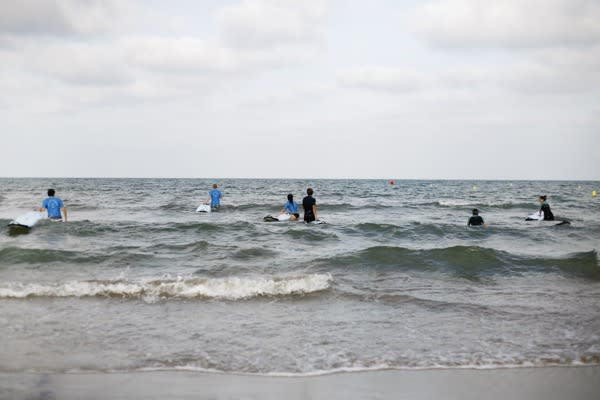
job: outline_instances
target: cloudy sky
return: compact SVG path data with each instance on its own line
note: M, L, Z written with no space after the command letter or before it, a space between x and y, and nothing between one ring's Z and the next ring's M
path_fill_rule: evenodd
M0 128L2 143L0 176L105 177L454 178L481 179L600 179L600 0L363 0L167 0L3 0L0 4Z

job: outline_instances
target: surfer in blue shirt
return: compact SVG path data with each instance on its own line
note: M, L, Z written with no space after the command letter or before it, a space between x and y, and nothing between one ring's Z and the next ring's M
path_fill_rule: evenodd
M292 221L296 221L299 217L298 209L299 207L297 203L293 200L293 196L292 194L288 194L287 198L288 200L284 205L281 213L289 214L290 216L290 220Z
M217 210L220 206L220 200L222 197L222 192L218 190L218 186L217 184L213 184L213 189L209 192L209 196L207 200L206 204L210 204L212 210Z
M61 220L65 222L67 221L67 210L63 202L59 197L55 197L55 190L50 188L47 192L48 197L42 201L42 207L38 209L41 213L42 212L47 209L48 218L54 220L59 221Z

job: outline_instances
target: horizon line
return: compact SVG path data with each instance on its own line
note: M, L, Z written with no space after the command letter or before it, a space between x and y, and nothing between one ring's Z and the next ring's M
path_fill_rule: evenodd
M379 177L360 178L350 177L261 177L250 178L246 177L163 177L141 176L0 176L0 179L181 179L204 180L253 180L257 179L270 180L366 180L405 181L510 181L523 182L527 181L554 182L566 181L583 182L600 182L600 179L570 178L473 178L401 178L389 177L385 178Z

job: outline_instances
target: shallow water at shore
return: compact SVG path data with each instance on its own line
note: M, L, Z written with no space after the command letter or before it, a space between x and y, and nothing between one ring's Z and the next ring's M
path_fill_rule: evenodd
M160 371L102 374L96 373L74 374L0 374L0 382L6 382L4 395L12 400L23 399L42 399L81 400L110 398L115 399L211 399L243 399L278 400L282 398L293 400L352 400L356 399L391 400L421 400L438 399L477 400L484 398L491 400L517 399L538 400L560 400L567 399L592 400L597 398L597 393L600 388L600 367L583 367L498 369L488 370L453 369L398 371L382 371L336 374L312 377L269 377L227 374L213 374L179 371Z

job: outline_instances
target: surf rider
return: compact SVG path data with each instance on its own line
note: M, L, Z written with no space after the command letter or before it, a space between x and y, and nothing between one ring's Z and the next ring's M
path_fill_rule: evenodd
M37 210L41 212L47 209L48 217L49 219L57 221L67 221L67 210L64 205L63 200L55 196L55 189L48 189L47 193L48 197L42 201L42 207Z
M541 207L539 213L540 217L541 216L543 212L543 220L554 220L554 216L552 212L551 211L550 207L546 200L547 200L547 196L545 195L540 195L539 197L539 201L541 205Z
M210 204L212 210L217 210L220 206L220 200L222 197L222 193L219 189L218 191L218 186L216 183L212 185L213 189L209 192L208 200L207 198L206 204Z
M307 196L304 197L302 202L304 210L304 221L308 223L317 220L317 211L316 200L312 197L313 193L313 189L308 187L307 192Z
M298 210L299 206L293 199L293 195L292 194L288 194L287 198L288 200L284 205L281 213L285 213L290 215L290 219L291 221L295 221L299 218L299 214Z

